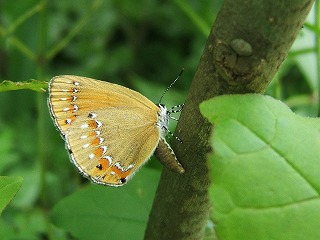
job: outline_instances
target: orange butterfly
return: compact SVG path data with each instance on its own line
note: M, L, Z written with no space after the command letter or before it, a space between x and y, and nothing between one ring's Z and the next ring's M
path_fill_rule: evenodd
M185 171L176 158L174 152L165 140L168 129L170 114L178 110L169 110L162 104L155 104L139 93L122 86L116 84L78 76L65 75L54 77L49 84L49 97L48 101L50 112L55 124L60 131L64 139L72 161L82 174L90 179L95 183L113 186L123 186L143 164L149 159L156 149L157 156L172 170L181 173Z

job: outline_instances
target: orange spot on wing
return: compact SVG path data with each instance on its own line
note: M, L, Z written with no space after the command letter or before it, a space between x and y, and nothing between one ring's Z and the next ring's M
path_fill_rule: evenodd
M99 138L95 138L91 143L93 145L98 145L100 143L100 139ZM95 136L95 135L94 134L94 136Z
M58 120L59 125L68 125L75 121L77 117L77 115L73 115L69 118L66 119L62 119ZM66 122L67 119L68 119L68 121L69 123Z
M132 171L130 170L126 170L128 171L122 172L122 175L121 173L120 178L125 178L129 175L130 175Z
M77 106L75 104L71 104L70 110L68 110L72 113L78 110Z
M128 170L123 172L123 171L116 166L113 166L111 169L111 171L115 172L115 174L119 176L119 178L123 179L127 177L129 174L130 176L131 170L131 169Z
M73 98L71 95L70 97L66 97L65 101L68 102L72 102ZM60 102L60 99L59 100Z
M96 132L92 131L94 132L90 132L89 136L92 137L93 137L97 136Z
M99 165L100 163L102 168L100 169L106 169L110 167L109 162L108 160L104 159L100 159L99 161Z
M98 148L94 150L94 154L97 156L101 157L103 153L103 149L102 148Z
M97 122L94 120L89 120L88 123L89 127L93 128L97 128L98 126Z

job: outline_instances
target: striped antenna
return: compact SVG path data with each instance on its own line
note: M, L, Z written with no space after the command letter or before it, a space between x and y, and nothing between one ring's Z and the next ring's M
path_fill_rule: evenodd
M169 86L163 93L160 98L159 103L160 104L162 100L162 99L166 93L175 83L180 77L182 74L184 70L184 68L183 68L180 73L177 77Z

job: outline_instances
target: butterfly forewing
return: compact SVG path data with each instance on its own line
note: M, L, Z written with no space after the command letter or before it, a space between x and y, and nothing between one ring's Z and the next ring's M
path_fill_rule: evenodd
M160 136L160 131L157 125L159 108L156 105L139 93L118 85L110 83L77 76L60 76L52 79L50 83L49 107L55 123L65 138L67 147L70 153L72 161L84 175L90 178L96 183L117 186L123 185L132 175L152 154L158 144Z

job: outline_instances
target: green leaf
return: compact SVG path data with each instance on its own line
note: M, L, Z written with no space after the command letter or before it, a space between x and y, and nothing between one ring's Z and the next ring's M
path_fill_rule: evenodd
M0 176L0 215L6 206L13 198L16 194L20 188L22 184L23 179L20 177L16 177Z
M5 80L1 82L0 83L0 92L16 90L24 90L26 89L35 91L40 92L44 92L47 90L44 90L48 87L48 83L44 81L30 80L31 81L19 82L14 82L6 80Z
M320 148L319 119L301 117L294 114L285 104L268 96L249 94L247 95L219 96L200 104L201 113L215 126L211 139L211 144L214 151L209 157L210 176L212 183L209 192L213 207L211 215L219 239L229 240L238 239L257 239L261 240L268 239L320 239L320 203L319 199L320 187Z
M59 227L68 231L80 239L93 239L97 240L102 239L142 239L151 207L156 188L156 186L149 183L156 182L159 178L159 172L151 169L144 168L135 178L124 186L119 188L97 185L92 185L75 193L59 202L55 207L52 213L52 217L53 223Z

